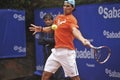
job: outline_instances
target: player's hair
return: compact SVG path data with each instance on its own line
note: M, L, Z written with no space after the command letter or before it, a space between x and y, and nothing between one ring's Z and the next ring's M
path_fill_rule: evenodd
M53 16L49 13L46 13L46 15L44 15L43 19L45 20L47 18L51 19L52 20L53 20Z

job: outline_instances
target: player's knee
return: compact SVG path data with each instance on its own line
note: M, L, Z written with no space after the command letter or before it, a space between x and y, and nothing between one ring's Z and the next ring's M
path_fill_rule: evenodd
M75 77L71 77L71 80L80 80L80 77L78 76L73 76Z
M52 73L48 72L43 72L42 76L42 80L49 80L52 75Z

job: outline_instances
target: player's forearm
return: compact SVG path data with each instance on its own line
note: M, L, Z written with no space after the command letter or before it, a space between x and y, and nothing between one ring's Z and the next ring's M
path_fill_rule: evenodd
M75 28L73 28L73 34L75 38L76 38L84 44L85 38L84 38L79 30Z
M90 41L84 38L79 30L75 28L74 30L73 28L73 34L75 37L76 38L81 41L84 46L92 47L91 43L89 42Z
M42 30L42 32L51 32L52 31L51 27L44 27Z

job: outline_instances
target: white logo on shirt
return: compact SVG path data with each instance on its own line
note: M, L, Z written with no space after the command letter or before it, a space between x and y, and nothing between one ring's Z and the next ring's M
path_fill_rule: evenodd
M66 19L62 20L59 19L57 22L58 25L60 25L64 23L66 23Z

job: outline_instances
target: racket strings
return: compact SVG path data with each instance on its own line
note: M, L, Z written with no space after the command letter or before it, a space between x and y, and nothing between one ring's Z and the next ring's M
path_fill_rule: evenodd
M102 62L106 61L107 57L108 57L109 51L107 48L99 48L101 49L97 49L95 53L96 53L95 56L97 61Z
M101 51L99 50L96 51L97 54L95 55L97 59L100 59L102 55L101 56Z

